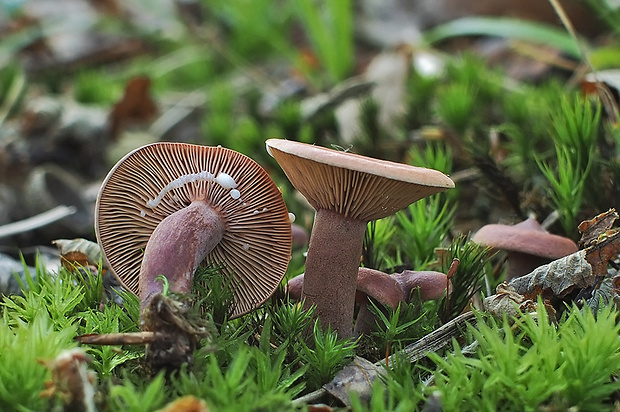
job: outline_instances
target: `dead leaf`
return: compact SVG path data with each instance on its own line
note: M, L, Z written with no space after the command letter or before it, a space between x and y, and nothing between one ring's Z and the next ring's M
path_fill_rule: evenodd
M110 121L111 135L113 139L117 137L122 129L130 122L147 122L153 119L157 111L155 103L150 94L151 81L149 77L145 76L138 76L129 80L126 86L123 97L115 104L110 114Z
M590 220L585 220L579 224L578 229L582 235L579 243L582 248L590 247L599 237L612 228L613 224L619 217L618 213L613 208L605 212L600 214Z
M364 358L357 356L350 364L346 366L336 375L332 381L323 386L324 389L339 400L345 405L351 407L349 393L354 392L358 394L359 398L363 403L367 404L370 400L372 393L372 385L374 381L383 369Z
M572 254L543 265L539 267L529 274L514 279L508 284L517 293L524 296L527 299L536 300L537 295L542 295L543 298L558 297L562 297L576 288L585 288L593 285L597 275L593 273L593 268L586 257L586 250L581 250Z
M620 232L619 228L614 230L609 230L599 235L593 242L591 246L586 249L586 259L592 266L593 273L597 276L603 277L607 275L607 267L610 261L616 258L620 252Z
M483 307L485 311L497 317L501 317L505 314L511 317L515 317L524 313L529 313L537 311L537 306L536 302L530 299L527 299L522 295L516 292L513 287L504 282L497 286L496 293L497 294L486 297L483 302Z
M97 268L102 258L101 250L97 243L81 238L71 240L67 239L58 239L51 242L59 249L63 266L69 269L73 269L77 266L87 267L90 266Z

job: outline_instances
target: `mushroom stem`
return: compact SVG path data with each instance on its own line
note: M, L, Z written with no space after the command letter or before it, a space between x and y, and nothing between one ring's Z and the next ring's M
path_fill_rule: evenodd
M337 330L339 337L344 338L351 337L353 329L352 321L354 313L358 269L362 252L364 235L366 227L365 221L345 217L335 212L320 208L316 213L310 240L306 261L304 282L302 295L307 304L317 305L315 313L323 323L321 327L331 326L331 330Z
M225 228L219 213L204 201L194 201L188 206L170 215L161 221L153 232L146 246L140 270L139 284L141 307L145 308L154 295L162 292L163 288L162 284L154 279L159 275L163 275L168 279L171 292L190 293L194 273L199 265L221 240Z

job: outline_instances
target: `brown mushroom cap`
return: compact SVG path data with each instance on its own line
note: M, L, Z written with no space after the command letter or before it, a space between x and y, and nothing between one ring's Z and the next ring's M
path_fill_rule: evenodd
M315 209L324 209L333 210L349 218L367 221L379 219L393 214L418 200L454 187L454 182L440 171L387 161L298 142L280 139L269 139L266 143L268 151L277 161L291 182L304 196Z
M419 295L422 301L432 300L440 298L446 291L447 286L450 293L451 291L451 285L447 278L446 274L434 271L417 271L405 270L402 272L391 275L397 283L401 286L405 296L404 300L409 301L409 299L418 296L416 295L411 296L414 291L419 288Z
M286 287L286 291L289 297L294 301L298 301L302 299L302 294L304 278L304 273L302 273L288 280Z
M357 294L356 300L365 305L368 297L374 299L383 306L388 306L395 310L400 303L406 300L406 296L401 285L393 276L375 269L360 267L358 271Z
M568 238L552 234L544 230L540 224L533 218L529 218L515 225L492 224L486 225L479 229L472 238L472 241L496 249L522 253L529 255L536 256L548 259L557 259L568 255L577 251L578 248L575 242Z
M202 263L223 268L225 275L233 277L232 285L236 285L233 304L233 317L245 314L263 303L275 290L282 280L289 262L292 242L289 215L280 192L263 168L247 156L225 148L201 146L181 143L156 143L141 147L128 154L116 164L105 179L97 199L95 223L96 234L104 256L110 268L124 286L134 293L139 294L139 273L144 249L152 233L161 221L171 214L186 207L196 200L204 200L223 217L225 227L222 239ZM227 185L221 185L211 180L197 178L198 174L206 172L215 177L222 173L231 176L236 185L233 190ZM179 181L180 177L190 175L195 177ZM169 185L176 181L178 185Z

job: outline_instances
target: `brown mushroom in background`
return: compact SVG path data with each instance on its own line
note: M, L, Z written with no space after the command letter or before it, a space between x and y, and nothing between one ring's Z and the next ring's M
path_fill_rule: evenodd
M300 301L302 298L302 292L304 280L304 274L302 273L290 279L287 283L286 288L286 292L290 299L297 301Z
M358 274L358 300L361 304L356 321L354 331L355 335L368 334L375 330L376 320L369 307L368 298L373 299L383 307L390 307L395 310L401 302L409 302L419 297L422 302L441 298L445 292L448 285L448 294L452 289L445 273L431 271L416 271L406 270L400 273L389 275L381 271L365 268L360 268Z
M522 276L531 272L538 267L565 256L572 254L578 250L576 243L568 238L549 233L533 218L529 218L515 225L491 224L482 227L472 236L471 240L484 246L506 251L508 267L507 274L507 280Z
M316 305L316 312L324 327L331 326L332 330L337 330L340 337L352 337L352 324L358 269L362 252L363 238L367 223L390 215L423 198L454 187L452 180L439 171L390 162L292 141L270 138L266 143L268 152L275 158L291 182L316 210L306 261L303 297L307 303Z
M96 234L105 259L114 273L125 287L138 295L144 308L153 296L162 291L162 284L154 280L161 273L169 280L171 291L186 293L190 291L195 271L200 264L210 264L221 268L224 274L233 278L234 292L232 316L240 316L262 304L276 289L285 274L291 254L291 227L288 213L280 192L266 172L253 160L237 152L220 147L210 147L179 143L155 143L137 149L127 155L116 164L105 179L99 194L96 207Z

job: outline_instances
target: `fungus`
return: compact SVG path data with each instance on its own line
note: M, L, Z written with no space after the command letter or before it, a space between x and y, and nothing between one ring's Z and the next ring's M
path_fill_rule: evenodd
M154 296L162 292L162 284L154 279L161 274L168 279L171 292L190 293L194 273L199 265L206 264L221 268L223 274L233 278L231 284L235 286L231 317L240 316L262 304L275 290L282 280L289 262L292 242L289 215L280 192L263 168L246 156L228 149L180 143L156 143L141 147L128 154L115 165L106 178L98 196L96 208L96 233L104 257L112 271L125 288L139 295L143 310ZM258 215L253 210L262 210Z
M507 252L507 261L508 265L507 280L522 276L531 272L538 267L551 261L572 254L578 250L577 244L568 238L549 233L533 218L529 218L515 225L493 224L486 225L479 229L471 239L475 242L482 245Z
M453 181L439 171L381 160L292 141L270 138L266 143L268 152L275 158L293 185L308 201L316 211L307 254L303 295L307 303L316 305L316 312L324 327L331 325L332 330L337 330L340 337L352 336L352 322L358 269L362 252L364 233L368 222L391 215L420 199L454 187Z
M451 286L445 273L430 271L414 271L408 270L391 275L377 270L365 268L359 268L358 274L357 297L360 307L356 321L354 331L354 335L368 334L374 330L376 324L376 320L370 309L369 299L373 299L383 307L390 307L395 310L401 302L410 302L417 297L422 301L438 299L446 292L446 284L450 293Z
M358 270L358 274L356 294L356 300L360 306L355 324L354 335L368 334L375 329L375 315L371 312L369 298L378 303L381 307L389 307L396 310L399 304L405 300L405 294L401 286L393 276L375 269L360 267Z

